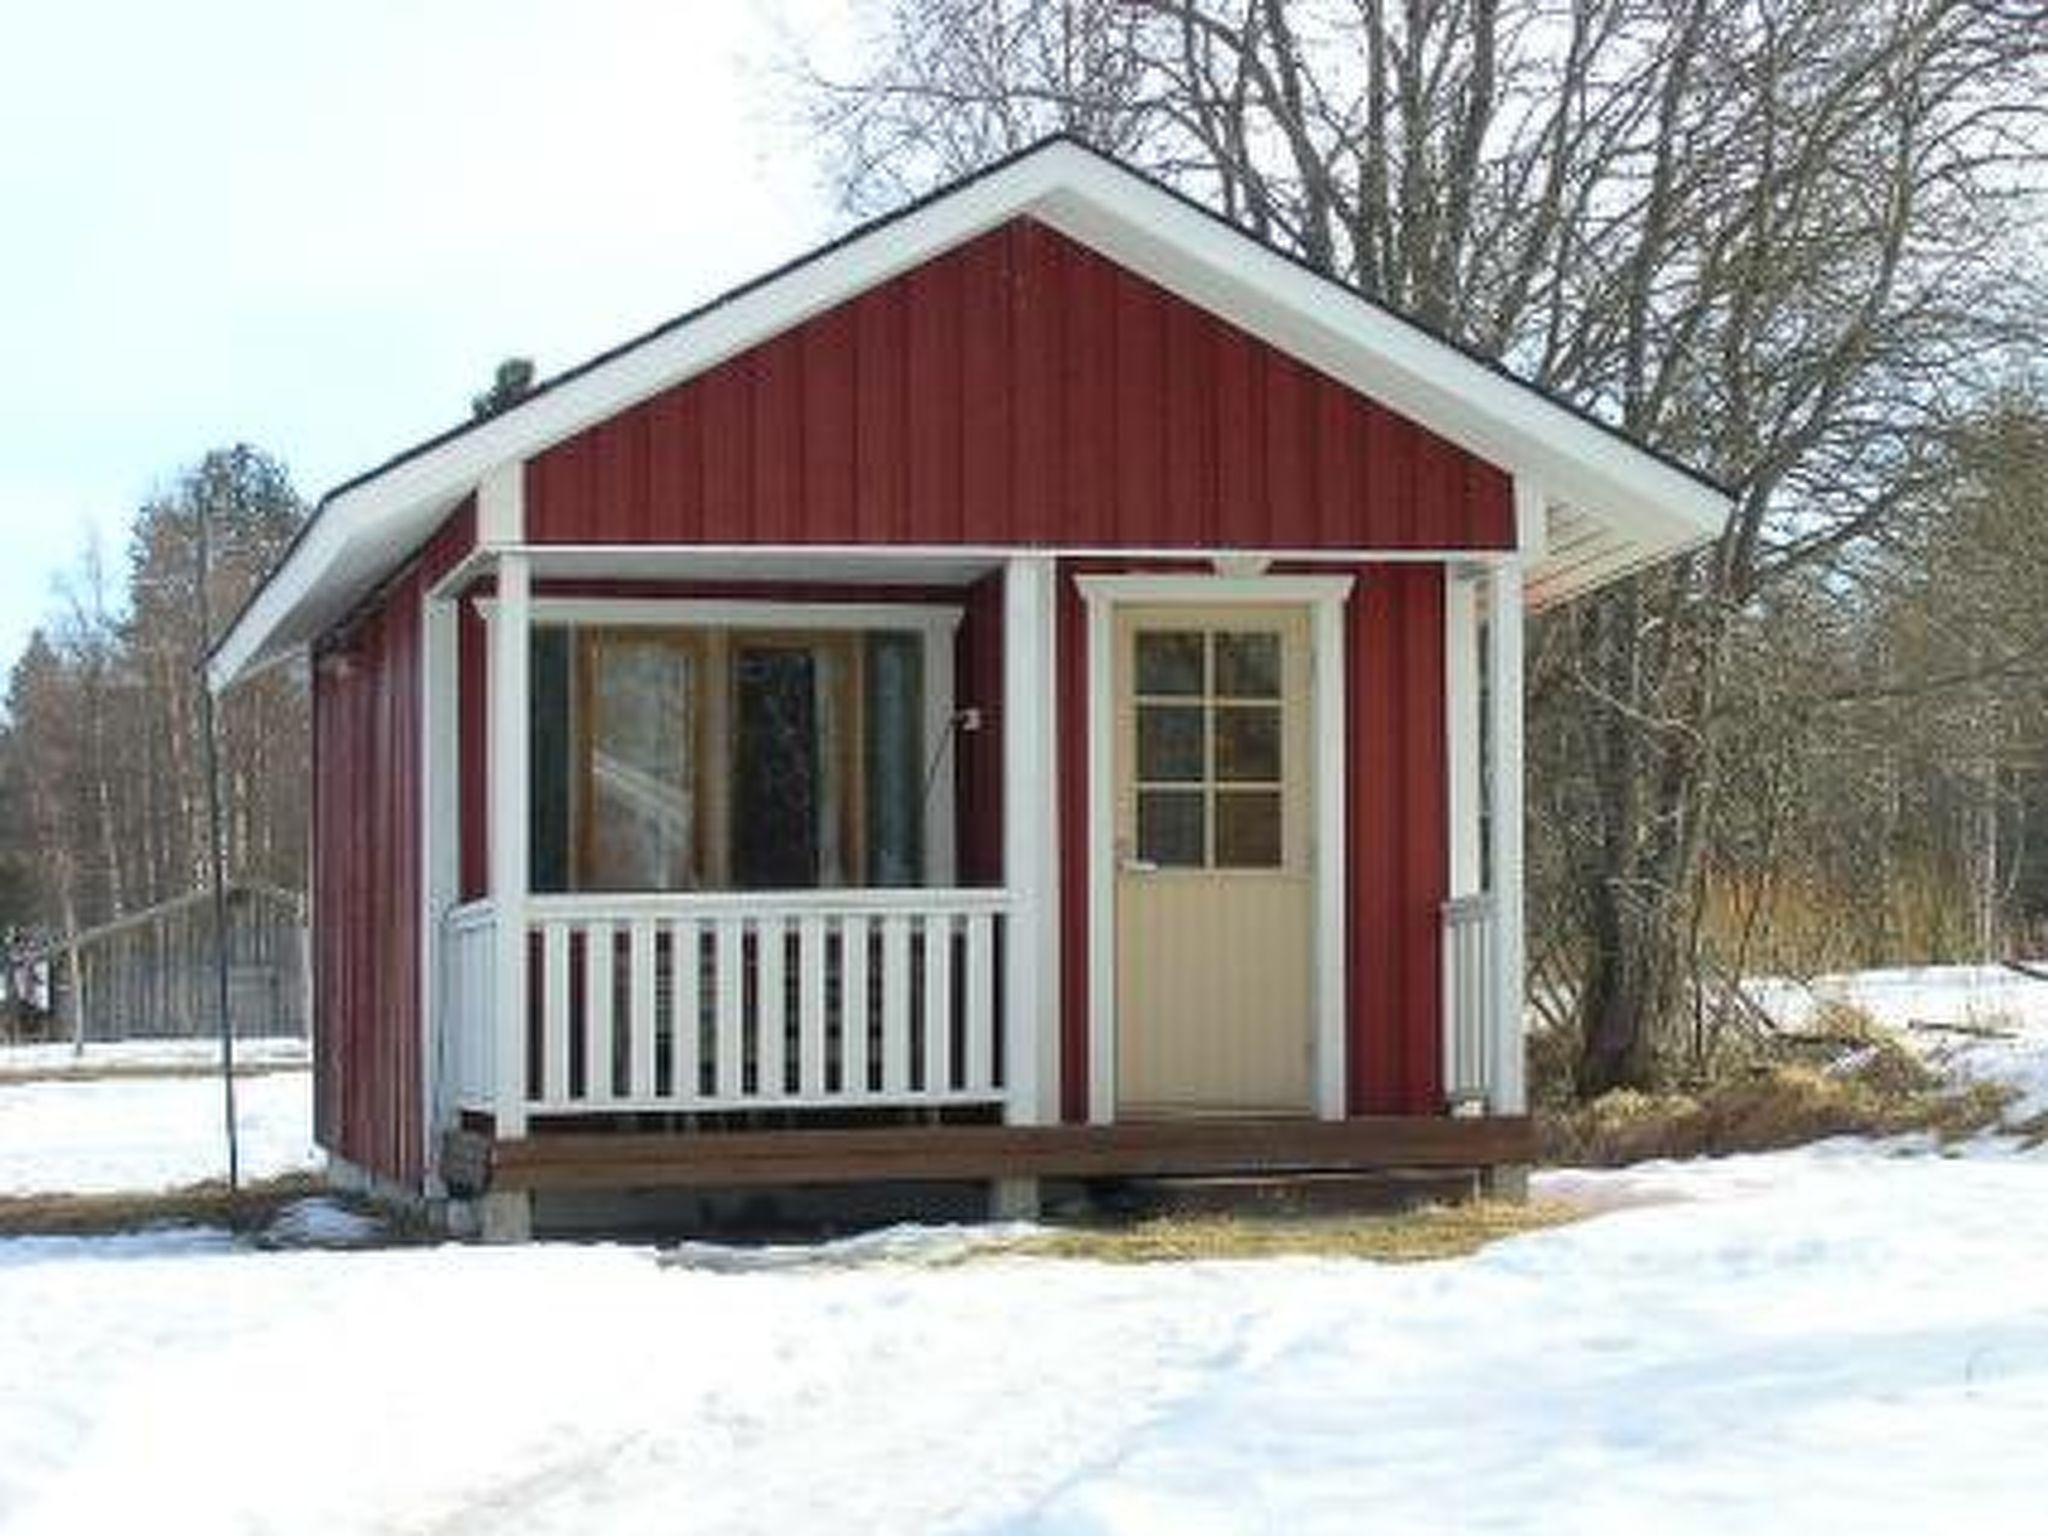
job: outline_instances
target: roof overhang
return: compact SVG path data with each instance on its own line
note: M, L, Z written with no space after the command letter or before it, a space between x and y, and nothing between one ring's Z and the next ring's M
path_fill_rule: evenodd
M568 373L511 409L433 440L327 495L296 543L224 634L208 663L216 690L306 645L347 616L495 469L525 459L1015 217L1030 216L1443 436L1539 490L1551 537L1532 544L1528 588L1532 603L1553 603L1716 536L1730 511L1725 491L1601 423L1258 241L1201 206L1096 152L1063 138L1045 143L824 248Z

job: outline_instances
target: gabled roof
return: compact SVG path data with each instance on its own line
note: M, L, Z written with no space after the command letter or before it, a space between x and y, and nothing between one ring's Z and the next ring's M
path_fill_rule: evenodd
M1527 577L1531 602L1555 601L1714 537L1729 512L1728 492L1703 476L1408 318L1309 268L1164 185L1078 142L1054 137L849 234L554 378L509 410L430 438L329 492L283 558L215 646L208 673L215 688L305 645L348 614L493 470L528 457L1013 218L1031 216L1543 490L1551 538Z

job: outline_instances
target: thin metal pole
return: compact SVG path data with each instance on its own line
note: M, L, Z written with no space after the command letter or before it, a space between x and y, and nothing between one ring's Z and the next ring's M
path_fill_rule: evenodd
M227 1187L232 1198L239 1190L239 1158L234 1075L234 1032L230 1006L229 935L215 702L204 659L211 648L210 596L210 515L203 491L197 502L198 563L199 573L197 598L202 640L198 674L209 824L209 855L215 935L215 963L227 1162Z

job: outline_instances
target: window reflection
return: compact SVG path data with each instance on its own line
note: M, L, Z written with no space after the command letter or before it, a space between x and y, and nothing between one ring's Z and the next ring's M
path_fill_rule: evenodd
M922 883L924 876L924 639L920 632L550 628L535 630L533 656L531 856L535 890L799 889Z

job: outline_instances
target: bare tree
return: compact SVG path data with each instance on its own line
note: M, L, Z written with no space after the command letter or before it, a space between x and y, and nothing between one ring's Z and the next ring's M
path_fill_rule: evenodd
M202 506L212 520L218 554L210 594L215 611L231 614L295 533L304 513L280 465L244 445L209 455L140 511L132 536L123 602L117 599L95 546L60 585L58 611L14 665L0 738L0 785L17 814L0 823L0 864L26 877L9 895L10 920L69 935L126 911L188 893L202 881L206 848L197 691L202 685L194 539ZM221 736L230 821L229 860L234 873L291 888L303 882L306 824L306 703L302 683L280 671L253 682L224 703Z
M1578 605L1540 630L1532 668L1535 866L1550 884L1535 905L1552 926L1541 945L1570 971L1585 1093L1648 1078L1662 1026L1681 1019L1735 629L1803 571L1839 569L1880 533L1926 470L1932 438L1956 398L1979 392L1999 359L2041 337L2046 307L2024 236L2038 230L2047 27L2035 7L1968 0L1461 0L1132 0L1128 5L983 5L964 0L893 0L866 69L851 79L810 78L807 101L831 139L849 205L897 199L1053 128L1077 132L1204 196L1251 230L1723 478L1735 491L1735 516L1712 549Z

